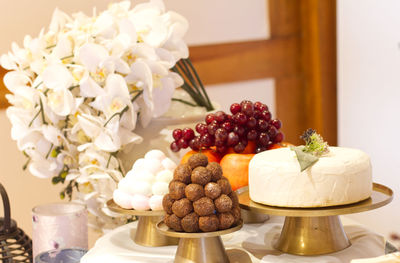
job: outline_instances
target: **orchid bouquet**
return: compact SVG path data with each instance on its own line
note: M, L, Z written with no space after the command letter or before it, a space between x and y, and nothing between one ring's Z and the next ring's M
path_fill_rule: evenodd
M67 183L60 195L62 199L67 196L71 199L74 189L79 190L76 197L86 202L90 211L103 226L111 219L104 214L112 215L101 206L111 196L116 184L124 175L118 153L129 145L142 143L142 138L133 131L139 122L145 128L153 118L161 116L168 110L172 99L191 105L197 105L212 109L210 101L188 57L188 47L182 39L189 26L185 18L174 12L166 12L162 0L152 0L147 3L140 4L131 9L129 1L111 4L108 9L98 15L88 16L82 13L77 13L70 16L56 9L47 32L42 30L37 38L26 36L22 47L12 43L12 52L1 56L1 65L10 71L4 76L4 83L12 94L8 94L7 98L11 105L7 110L7 115L12 124L11 138L16 140L18 147L27 157L25 167L35 176L42 178L52 178L52 183ZM194 99L190 101L173 98L174 90L180 86Z

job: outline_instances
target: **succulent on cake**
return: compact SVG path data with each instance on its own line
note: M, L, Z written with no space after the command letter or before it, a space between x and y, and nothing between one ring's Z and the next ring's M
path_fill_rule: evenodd
M144 157L137 160L134 164L132 168L123 179L122 178L118 184L118 188L113 193L113 198L116 204L126 209L145 210L162 210L162 200L164 195L168 193L168 187L170 182L173 178L173 172L176 166L176 165L173 161L166 157L164 153L158 150L150 150Z
M169 228L179 232L210 232L229 228L239 223L241 218L239 204L237 194L233 192L229 182L223 175L222 167L216 162L208 162L208 158L203 154L198 153L191 156L186 163L181 164L175 169L173 179L169 185L169 193L163 196L163 207L166 214L164 221Z
M329 152L329 147L327 143L323 140L322 136L317 133L314 129L308 128L303 134L303 135L299 137L305 141L305 145L301 145L296 147L292 146L291 149L295 151L298 160L300 165L301 171L303 171L310 167L318 161L321 156Z

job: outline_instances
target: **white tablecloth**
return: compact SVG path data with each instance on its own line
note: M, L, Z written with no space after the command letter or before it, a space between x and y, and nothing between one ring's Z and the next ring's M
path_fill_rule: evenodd
M256 262L267 263L272 262L276 263L285 262L323 262L330 263L349 262L353 259L362 258L376 257L384 254L385 241L383 237L366 229L360 225L349 224L344 220L344 228L352 244L352 246L342 251L328 255L308 257L304 256L296 256L282 253L274 249L272 245L279 237L283 222L283 218L272 216L270 220L263 224L247 224L239 231L222 237L226 249L231 262ZM130 262L145 263L172 262L176 251L176 246L156 247L145 247L135 244L130 238L130 230L136 228L136 222L135 222L116 229L100 238L92 249L82 258L81 263L126 263Z

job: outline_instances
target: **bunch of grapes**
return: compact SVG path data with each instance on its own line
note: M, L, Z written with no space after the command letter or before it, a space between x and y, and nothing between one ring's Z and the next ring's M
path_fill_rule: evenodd
M235 152L240 153L244 151L249 141L253 141L257 144L256 153L267 150L270 145L282 142L284 136L280 129L282 125L280 120L272 118L271 114L266 105L260 102L253 102L245 100L240 103L233 103L230 107L231 114L227 114L221 110L214 113L207 114L205 118L205 123L198 123L195 128L197 136L192 128L176 129L172 133L174 140L170 146L172 151L177 152L181 149L185 149L189 147L196 151L202 148L216 147L217 152L224 154L231 146Z

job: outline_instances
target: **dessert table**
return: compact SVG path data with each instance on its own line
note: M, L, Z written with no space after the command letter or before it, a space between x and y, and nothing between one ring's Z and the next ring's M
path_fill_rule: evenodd
M259 262L263 263L278 262L349 262L353 259L360 258L367 258L380 256L385 254L385 240L382 236L371 231L344 216L341 217L346 232L352 244L350 247L335 253L318 256L298 256L283 253L273 248L273 244L278 240L283 224L284 218L279 216L271 216L270 220L263 224L245 224L241 230L221 237L227 251L228 256L231 262ZM118 228L108 233L99 239L94 246L81 260L82 263L99 263L114 262L118 263L133 262L150 262L154 263L161 262L173 262L177 246L153 247L147 247L136 244L130 239L130 230L136 231L137 221Z

